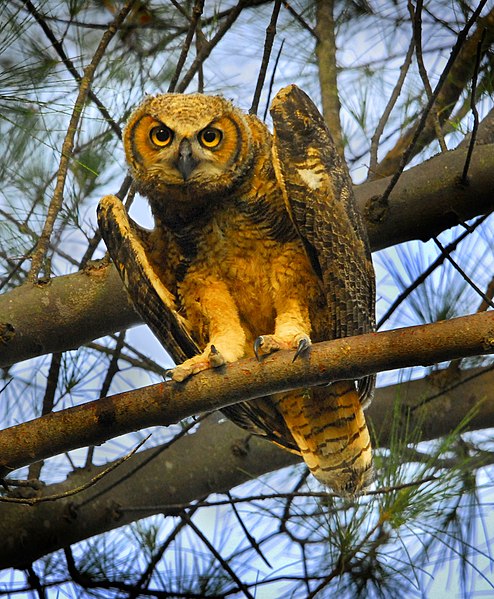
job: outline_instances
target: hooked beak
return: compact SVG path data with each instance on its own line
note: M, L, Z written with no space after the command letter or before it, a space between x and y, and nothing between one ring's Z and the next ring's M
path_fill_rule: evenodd
M193 156L192 149L190 142L186 137L181 142L179 147L179 151L178 158L176 165L184 180L187 180L192 172L198 164L198 160Z

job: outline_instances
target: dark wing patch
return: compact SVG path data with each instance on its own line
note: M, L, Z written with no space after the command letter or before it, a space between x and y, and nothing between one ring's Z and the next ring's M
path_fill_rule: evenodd
M122 203L117 197L109 195L104 197L98 205L98 223L103 238L113 261L136 310L174 360L180 362L196 354L199 350L190 333L185 319L177 313L173 294L166 288L158 276L148 258L146 251L146 238L150 233L137 225L128 215Z
M278 179L282 188L287 210L302 239L314 269L322 281L328 309L328 334L332 339L372 332L375 327L375 278L366 231L355 203L352 184L346 166L340 158L321 114L308 96L296 86L292 85L281 90L274 99L270 110L274 126L273 161ZM372 395L373 376L358 382L363 403Z
M300 451L279 411L275 407L271 399L262 397L246 402L242 402L221 409L221 412L237 425L251 433L265 438L300 456Z

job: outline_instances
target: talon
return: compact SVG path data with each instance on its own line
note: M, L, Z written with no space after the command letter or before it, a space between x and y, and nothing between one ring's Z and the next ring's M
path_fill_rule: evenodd
M303 353L307 351L310 347L311 346L311 342L309 338L307 337L303 337L299 340L297 349L293 358L292 363Z
M211 368L217 368L221 366L225 365L226 362L223 356L214 345L211 345L210 350L209 356L208 356Z
M260 337L257 337L254 343L254 353L256 358L260 363L261 359L260 356L259 351L262 346L264 342L264 340L262 336L258 336Z

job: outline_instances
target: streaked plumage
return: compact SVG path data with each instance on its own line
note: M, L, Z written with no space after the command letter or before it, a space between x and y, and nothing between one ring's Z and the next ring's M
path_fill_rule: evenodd
M118 198L107 196L100 202L99 221L103 236L137 310L177 361L189 357L172 372L177 383L202 370L253 355L255 345L261 352L300 348L302 353L310 342L369 332L374 326L374 277L365 231L353 203L352 186L317 109L302 91L291 85L278 93L271 108L275 133L274 140L264 124L217 96L165 94L147 98L132 114L124 132L125 151L136 188L148 198L155 221L153 232L138 227L126 214ZM290 392L231 406L223 411L238 424L302 455L315 477L341 494L359 493L371 481L371 448L363 408L372 395L373 377L356 383L346 380L326 386ZM201 352L192 356L196 342Z

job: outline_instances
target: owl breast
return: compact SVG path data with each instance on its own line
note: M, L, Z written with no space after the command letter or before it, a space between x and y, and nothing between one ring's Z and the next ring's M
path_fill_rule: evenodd
M179 288L179 294L184 301L187 316L196 330L208 331L208 324L201 311L195 311L193 303L187 300L194 296L194 291L199 288L213 287L218 280L225 285L234 302L246 336L246 355L253 355L253 342L263 332L274 330L276 313L280 310L280 293L283 281L295 279L302 281L308 300L320 296L320 288L301 243L298 239L283 242L268 236L262 228L253 224L250 217L229 207L214 216L209 223L200 233L196 253ZM206 335L199 340L205 344L208 340Z

